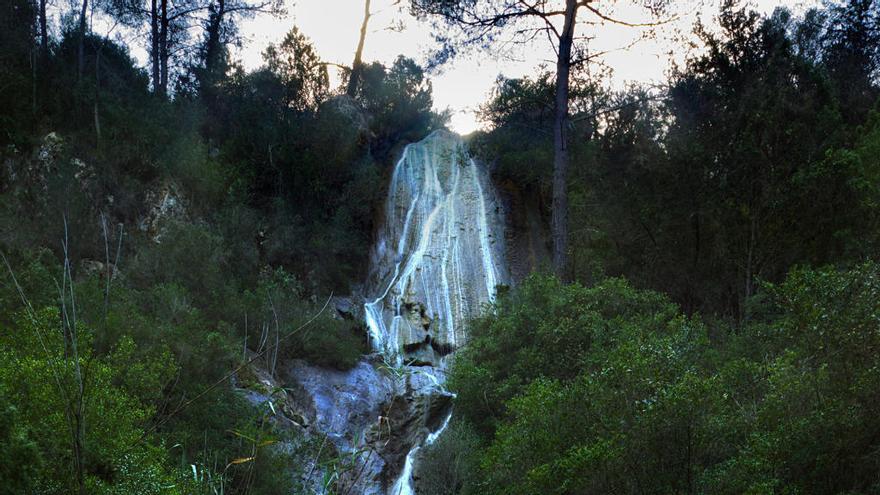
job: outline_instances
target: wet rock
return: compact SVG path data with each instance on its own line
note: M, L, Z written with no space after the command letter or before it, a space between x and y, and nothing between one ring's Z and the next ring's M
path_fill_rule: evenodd
M250 404L264 413L269 422L279 429L294 433L285 440L271 447L289 453L300 452L308 442L314 441L315 436L309 423L295 401L292 394L287 390L265 369L254 363L239 371L232 379L233 389ZM299 487L306 493L321 493L321 480L324 474L324 468L318 464L313 456L298 459L300 467L293 479L295 486ZM247 357L253 357L253 353L249 353Z
M350 370L342 371L317 367L298 360L291 362L284 372L285 385L290 389L295 408L303 412L305 421L312 425L313 434L320 435L336 452L347 453L347 458L351 460L353 451L356 465L344 471L340 484L350 488L349 493L382 494L382 474L385 468L382 443L375 441L388 426L387 411L397 391L394 381L378 369L375 363L365 358Z
M428 372L411 367L389 369L380 360L364 358L354 369L343 371L316 367L299 360L291 362L285 369L283 380L288 390L292 409L302 413L304 423L309 425L310 434L325 438L339 454L351 460L354 452L355 465L343 471L339 482L343 492L362 494L385 494L402 469L408 453L423 442L430 433L437 430L450 411L452 396L441 390L436 379Z
M177 185L172 182L167 182L147 192L145 202L148 208L148 213L138 221L138 228L142 231L148 233L155 242L161 242L163 231L163 224L170 219L183 220L187 218L187 209L185 201Z
M342 319L354 321L362 321L362 315L361 311L362 305L354 302L352 297L339 297L337 296L332 298L331 305L335 310L336 314L335 315Z
M403 362L418 361L441 367L444 355L467 342L465 322L481 313L484 304L492 300L496 285L507 280L504 264L503 212L484 169L468 157L462 138L447 131L437 131L424 140L407 147L392 176L384 218L372 255L372 274L367 293L379 297L367 304L365 309L370 315L374 338L381 347L392 353L404 348Z
M296 399L308 418L318 430L332 438L339 448L347 450L357 443L357 437L376 423L383 412L382 406L389 401L394 392L394 384L367 360L362 360L351 370L343 371L312 366L300 360L295 360L289 364L284 374L285 383L297 392Z

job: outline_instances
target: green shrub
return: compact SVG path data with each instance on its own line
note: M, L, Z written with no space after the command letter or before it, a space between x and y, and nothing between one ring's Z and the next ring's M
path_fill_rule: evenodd
M468 423L454 416L448 426L434 444L421 448L422 455L418 470L417 493L425 495L435 495L476 494L480 493L476 484L479 467L479 455L481 444L479 438Z
M662 295L633 289L620 280L607 280L592 288L561 284L548 277L533 277L499 301L497 311L474 322L472 344L457 358L450 383L457 392L456 414L477 427L481 447L475 485L478 493L532 494L609 493L813 493L820 494L875 493L880 484L877 451L880 441L872 432L880 431L876 392L880 387L880 299L880 266L870 262L847 271L831 269L793 271L782 285L765 285L745 328L722 331L710 342L699 319L683 317Z
M345 370L352 368L356 365L362 355L367 352L365 336L362 328L350 321L339 320L329 316L322 315L311 325L300 333L285 350L285 356L301 358L315 365Z
M339 319L332 314L333 310L329 305L321 312L323 304L314 303L304 296L302 287L296 278L281 269L271 270L267 269L262 272L257 290L249 296L255 327L260 333L250 330L248 341L251 348L257 350L258 340L264 337L266 347L274 347L276 335L280 344L279 354L282 359L304 359L312 364L340 369L349 369L355 366L361 355L367 351L365 336L362 327L351 321ZM267 360L272 359L271 349Z

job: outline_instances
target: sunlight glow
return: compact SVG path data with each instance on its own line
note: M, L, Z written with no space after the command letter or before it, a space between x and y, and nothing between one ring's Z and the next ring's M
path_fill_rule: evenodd
M312 39L320 56L329 62L345 65L351 65L363 11L363 0L298 0L294 3L288 0L288 15L281 19L259 18L243 23L241 32L246 39L243 48L235 54L248 69L257 68L262 62L262 52L268 44L278 42L294 24ZM691 25L699 17L706 21L711 20L718 7L719 1L673 1L679 17L675 22L660 29L657 38L642 41L624 50L639 34L639 30L618 26L584 26L580 29L592 29L596 36L592 49L600 51L611 50L604 61L614 70L609 85L618 89L632 83L652 84L662 80L672 61L683 62L686 52L684 40L690 37ZM481 127L474 112L488 98L498 76L517 77L538 72L539 65L552 70L552 52L545 39L525 49L506 53L478 53L458 59L431 76L434 90L435 107L439 110L448 109L452 110L451 129L459 133L466 134ZM407 1L381 0L372 0L373 12L364 52L365 62L378 61L389 65L400 53L424 63L433 43L429 26L409 16ZM770 14L775 7L786 6L797 12L818 2L813 1L757 0L750 3L757 11ZM646 20L643 12L621 0L614 8L615 16L636 22ZM334 74L335 83L340 83L339 77Z

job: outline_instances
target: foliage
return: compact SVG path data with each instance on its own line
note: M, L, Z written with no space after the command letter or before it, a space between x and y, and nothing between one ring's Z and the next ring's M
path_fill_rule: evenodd
M318 313L326 296L364 278L376 204L382 196L381 177L389 168L393 149L442 125L443 117L432 113L431 85L416 62L401 58L388 68L373 64L356 99L341 98L329 86L326 65L309 41L295 28L277 45L266 49L264 66L249 73L229 62L225 48L236 32L232 16L251 15L250 4L227 2L225 15L217 3L173 6L169 43L172 66L161 71L179 75L168 95L131 58L128 45L92 32L84 35L70 22L40 51L33 33L37 3L5 2L2 29L0 133L0 247L4 261L0 278L0 324L3 343L0 364L0 446L18 465L14 472L1 471L5 493L70 491L76 447L71 439L71 390L84 375L86 485L89 492L290 493L295 451L256 445L291 440L229 385L229 373L255 352L274 373L284 359L304 359L316 365L347 369L355 365L366 349L363 328L325 312L303 329L299 328ZM202 51L192 60L177 28L203 8L207 14ZM81 355L72 358L59 323L60 305L76 301ZM95 6L129 27L141 24L150 13L141 5L113 1ZM40 352L39 335L50 337L48 350ZM71 291L60 297L59 280Z
M0 146L5 146L23 141L29 133L29 127L35 118L33 105L31 65L34 61L34 42L31 30L34 17L34 3L24 0L7 0L0 4L0 44L4 49L0 55L0 87L4 88L0 101Z
M50 308L30 316L20 315L13 325L3 329L3 351L0 357L0 386L5 392L4 396L14 403L18 421L10 426L12 431L25 432L33 445L38 447L40 455L30 457L31 464L20 464L21 473L32 478L32 487L50 493L66 493L73 489L69 444L72 433L65 415L71 413L67 403L76 390L72 373L74 364L69 356L70 342L61 341L59 314ZM177 474L166 463L161 451L149 445L137 443L142 433L141 426L153 412L149 406L114 383L126 374L126 367L115 367L108 361L89 354L80 354L80 365L88 370L84 387L89 396L83 416L89 425L83 440L86 483L95 493L105 492L118 471L129 472L132 478L151 482L143 486L144 493L158 493L164 485L173 484ZM84 350L93 332L80 328L79 347ZM14 447L25 450L29 445L25 443Z
M354 367L364 353L368 351L363 328L353 322L335 317L331 308L310 301L304 297L301 284L293 277L282 270L263 271L256 293L251 295L252 307L259 308L251 314L263 321L266 343L271 346L275 338L284 339L279 348L280 358L285 359L304 359L312 364L344 370Z
M783 8L764 18L729 0L719 10L719 30L697 25L698 51L672 71L665 89L603 90L601 74L578 73L573 79L569 185L572 267L580 286L536 275L500 298L494 311L473 323L469 347L458 352L449 384L458 392L453 422L436 443L425 448L419 489L427 493L878 493L878 267L875 262L880 242L880 119L877 112L878 2L832 1L797 18ZM75 489L74 465L81 459L88 493L290 493L298 443L273 427L270 406L249 404L226 379L250 355L273 372L289 358L344 370L354 366L366 350L363 327L325 312L314 319L327 295L364 279L376 208L396 150L444 124L446 115L434 113L431 82L415 61L400 57L390 67L367 63L353 99L330 87L325 62L298 29L265 51L265 66L249 72L229 61L226 46L235 32L233 20L207 5L212 32L195 58L181 51L171 96L160 95L123 43L89 31L83 38L69 22L41 48L36 33L38 3L7 0L0 7L0 246L4 260L0 272L0 493L69 493ZM521 79L501 79L482 116L492 128L472 141L499 183L549 218L552 77L541 73ZM342 457L328 463L328 477L355 465ZM79 439L71 413L81 402L85 421ZM75 299L77 316L63 318Z
M76 304L80 316L78 344L81 365L85 372L85 466L89 490L98 493L166 493L171 486L183 493L207 493L220 486L227 493L244 493L259 486L264 493L287 493L291 477L278 475L278 464L291 462L288 458L265 448L252 465L222 468L234 459L242 457L246 445L229 431L247 431L272 439L285 438L272 430L263 413L255 410L227 385L212 388L240 358L241 348L232 344L237 338L224 321L208 321L182 284L154 282L142 291L113 281L107 306L105 280L101 273L76 283ZM0 298L10 319L0 323L3 353L0 357L0 387L4 392L3 440L18 442L8 450L22 460L8 486L23 487L10 493L26 493L32 486L48 493L67 493L71 487L71 437L67 405L77 389L69 341L63 339L55 295L39 292L47 284L54 286L51 253L34 256L11 256L17 281L30 302L25 306L11 277L5 276ZM197 395L199 399L183 409L179 406ZM43 308L31 317L27 307ZM190 476L191 465L198 466L196 477ZM204 414L214 409L224 414Z
M281 102L282 108L286 107L298 111L315 108L327 97L329 84L326 64L321 63L319 56L315 52L308 39L294 27L277 46L271 45L267 48L264 54L268 71L279 78L285 90Z
M392 149L401 142L416 141L444 124L449 115L437 115L432 110L432 87L423 70L414 60L400 55L389 69L376 62L363 67L357 95L366 112L370 116L369 125L371 132L375 137L376 157L381 160L390 160Z
M571 263L575 278L587 284L606 275L626 277L638 286L664 291L688 312L701 311L741 321L760 278L779 282L790 268L799 264L854 263L876 255L876 218L872 206L875 160L863 151L873 143L875 122L870 110L876 101L876 83L864 74L874 74L878 45L869 43L879 16L873 2L835 2L798 18L783 8L764 18L736 1L723 2L717 18L719 29L698 23L695 30L697 49L683 66L673 66L667 90L634 87L618 92L602 91L600 77L594 75L580 83L583 90L572 94L571 173L569 178ZM543 217L549 221L551 145L548 113L553 89L547 77L500 80L491 100L482 107L482 116L493 128L475 140L477 151L493 164L493 176L509 190L538 199Z
M473 489L480 493L873 493L877 488L877 439L870 434L878 428L874 391L878 385L876 297L880 267L870 262L848 271L830 269L793 271L783 284L765 286L748 325L738 332L727 331L710 340L707 327L697 319L684 317L663 295L635 290L613 278L593 287L563 286L551 278L533 277L498 303L497 312L475 322L473 343L456 362L451 382L458 395L456 414L476 426L481 438L479 480Z
M418 493L428 495L450 495L460 493L479 493L475 486L479 464L480 441L468 423L454 417L439 438L432 444L422 448L421 466L428 466L420 470L416 488Z

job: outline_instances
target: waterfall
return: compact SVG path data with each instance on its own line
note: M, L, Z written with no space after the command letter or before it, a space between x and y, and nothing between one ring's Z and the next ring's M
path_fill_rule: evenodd
M443 392L444 370L450 354L466 342L465 321L479 314L484 305L494 300L496 286L507 278L503 265L502 212L486 172L469 156L461 137L446 130L436 131L420 142L407 145L396 165L390 182L384 216L372 254L372 297L365 305L365 318L374 347L393 365L414 369L430 378L432 392ZM412 472L416 454L421 446L433 443L448 423L451 416L447 416L439 428L410 450L400 476L390 492L394 495L413 494Z

